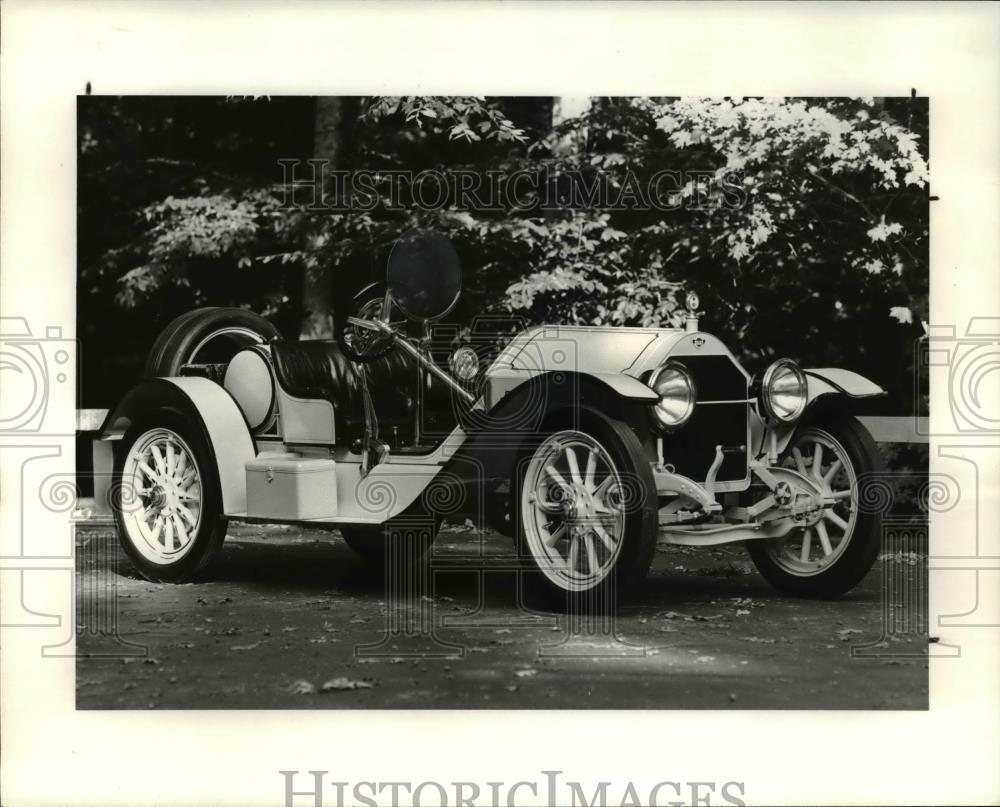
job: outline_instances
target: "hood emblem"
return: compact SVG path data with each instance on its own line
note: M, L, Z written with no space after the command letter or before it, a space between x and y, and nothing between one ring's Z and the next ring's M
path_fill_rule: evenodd
M699 349L703 347L705 343L705 339L701 337L696 337L691 341L696 349Z

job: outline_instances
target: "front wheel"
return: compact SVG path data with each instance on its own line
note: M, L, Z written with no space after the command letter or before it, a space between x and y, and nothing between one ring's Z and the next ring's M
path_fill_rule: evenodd
M781 538L748 541L748 551L757 569L778 590L796 596L830 598L841 596L858 584L873 566L881 545L880 515L859 510L859 479L883 468L878 450L868 431L852 416L820 424L812 424L799 429L782 458L781 464L811 478L834 503L825 509L820 519L814 525L796 528Z
M222 513L221 492L209 445L199 427L172 410L153 414L132 426L124 437L117 456L113 483L116 490L114 513L122 548L139 573L148 580L160 582L187 582L198 578L208 569L219 553L226 533L227 523Z
M573 611L597 613L613 611L618 601L632 594L644 578L652 562L657 538L656 492L650 462L635 434L622 422L599 413L587 411L572 428L559 428L540 441L519 463L514 493L515 537L522 557L531 565L526 577L527 586L550 606Z

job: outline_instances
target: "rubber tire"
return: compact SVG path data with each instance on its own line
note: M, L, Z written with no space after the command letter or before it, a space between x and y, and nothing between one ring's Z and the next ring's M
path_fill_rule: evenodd
M650 461L635 433L623 422L596 410L584 408L577 411L576 424L568 424L564 418L546 422L546 431L550 434L565 428L575 428L601 442L613 461L619 474L635 478L641 489L647 491L640 506L627 513L623 535L624 543L611 573L593 589L585 592L567 592L548 579L537 566L524 535L520 506L521 490L529 459L542 440L522 453L516 462L511 504L514 538L519 557L532 568L522 572L525 592L530 602L537 601L543 608L586 615L613 612L617 605L633 597L648 573L654 557L658 538L658 513L656 488Z
M143 557L127 538L118 497L114 497L113 509L120 545L134 567L145 579L155 582L184 583L204 579L220 553L229 523L223 516L221 490L212 450L199 424L175 411L163 409L153 412L134 422L125 434L115 452L112 482L112 490L121 491L123 465L129 450L139 437L150 429L164 427L176 432L187 444L194 456L202 483L202 506L201 521L191 549L175 563L167 565L154 564Z
M179 376L181 367L190 361L192 352L199 342L215 330L228 327L241 327L253 331L264 343L282 336L277 328L263 317L253 312L237 308L215 307L203 307L188 312L172 320L157 337L148 355L144 371L146 377Z
M340 527L340 532L348 546L361 558L371 565L384 566L389 556L396 562L407 565L423 562L427 555L440 527L441 522L438 518L429 534L421 533L416 540L404 545L401 541L399 533L394 533L391 541L387 532L392 522L383 525L371 526Z
M804 598L823 599L834 599L853 589L869 572L878 556L881 546L881 513L859 510L850 543L839 558L827 569L813 576L801 577L793 575L778 566L768 554L763 540L746 541L746 548L754 564L763 577L775 588L783 593ZM841 416L836 418L810 422L802 425L824 430L842 445L852 465L856 479L885 470L881 455L868 430L855 417ZM790 440L789 447L795 444L797 434Z

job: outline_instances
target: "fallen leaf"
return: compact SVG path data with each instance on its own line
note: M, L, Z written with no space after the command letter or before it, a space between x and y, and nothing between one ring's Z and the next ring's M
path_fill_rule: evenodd
M537 670L529 668L529 669L516 670L515 675L520 678L530 677L537 674Z
M247 645L242 645L232 646L230 650L237 651L247 651L252 650L259 646L261 642L257 642Z
M375 681L371 679L349 679L345 677L339 677L325 682L321 687L321 692L338 691L365 689L372 689L375 685Z
M314 685L307 681L300 679L293 682L286 690L288 692L292 694L303 695L316 693Z

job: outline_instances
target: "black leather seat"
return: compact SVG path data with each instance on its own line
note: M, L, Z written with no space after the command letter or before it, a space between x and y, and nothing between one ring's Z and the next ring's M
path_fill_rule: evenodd
M334 408L338 443L345 445L362 435L364 426L364 401L360 375L361 367L346 357L334 341L312 341L298 342L276 341L270 344L277 383L289 394L299 398L329 400ZM369 389L380 427L397 426L408 431L413 427L415 404L421 375L415 361L396 348L383 357L366 364ZM450 406L450 401L442 383L434 382L431 397L425 388L425 404L437 408Z

